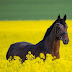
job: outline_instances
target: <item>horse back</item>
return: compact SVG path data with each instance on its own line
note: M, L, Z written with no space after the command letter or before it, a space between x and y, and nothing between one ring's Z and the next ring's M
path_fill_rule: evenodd
M12 56L13 51L17 50L23 47L24 48L28 45L33 45L33 44L26 42L19 42L15 43L10 46L8 51L6 55L7 61L9 57Z

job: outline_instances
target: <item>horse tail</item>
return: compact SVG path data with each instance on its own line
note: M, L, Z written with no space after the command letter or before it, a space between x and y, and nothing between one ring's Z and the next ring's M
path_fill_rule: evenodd
M6 55L6 59L8 60L8 59L11 55L11 53L14 49L13 45L14 47L14 44L12 44L9 48L9 49Z

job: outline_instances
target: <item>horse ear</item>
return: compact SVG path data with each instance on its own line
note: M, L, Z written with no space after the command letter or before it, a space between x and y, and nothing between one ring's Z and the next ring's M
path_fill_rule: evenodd
M57 19L58 20L60 20L60 14Z
M63 19L66 20L66 14L65 14Z

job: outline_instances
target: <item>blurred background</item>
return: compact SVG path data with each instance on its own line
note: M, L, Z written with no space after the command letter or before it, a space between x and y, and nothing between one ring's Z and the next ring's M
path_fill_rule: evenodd
M63 17L65 13L66 15L67 13L67 19L72 19L72 0L0 0L0 20L45 20L52 19L56 19L59 14Z

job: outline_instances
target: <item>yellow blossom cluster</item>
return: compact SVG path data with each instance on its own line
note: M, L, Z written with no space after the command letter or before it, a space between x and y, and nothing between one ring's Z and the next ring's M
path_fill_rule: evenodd
M35 44L37 43L41 40L42 40L44 36L47 29L48 28L51 26L54 21L55 20L41 20L33 21L35 20L31 21L31 20L29 21L0 21L0 72L72 72L72 20L67 20L66 22L68 26L68 32L69 40L70 40L68 45L64 45L62 41L61 40L59 52L60 52L60 59L57 59L53 61L51 60L53 59L51 55L49 54L46 55L46 59L45 61L43 60L45 57L43 53L39 54L41 55L35 59L35 56L32 55L31 52L28 52L28 56L27 54L26 56L28 60L25 60L25 62L21 63L21 59L17 56L14 57L15 60L11 60L9 57L9 60L6 60L6 54L8 50L10 45L17 42L24 42L22 41L33 43L31 44Z

